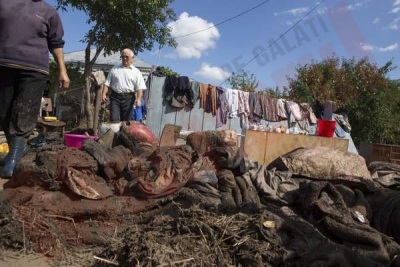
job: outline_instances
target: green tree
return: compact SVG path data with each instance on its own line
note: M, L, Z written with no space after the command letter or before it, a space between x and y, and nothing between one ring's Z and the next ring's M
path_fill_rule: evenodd
M260 91L257 93L266 95L267 97L274 98L288 98L288 91L289 91L288 87L285 86L284 85L282 90L281 91L277 85L275 88L270 87L266 87L263 91Z
M57 7L65 10L69 6L75 9L85 12L88 16L87 22L91 27L81 41L86 43L84 71L85 83L85 92L84 96L85 102L85 113L88 118L88 128L92 127L93 120L90 115L90 77L93 65L101 53L108 55L120 51L124 48L131 48L136 54L145 50L151 50L156 42L160 46L176 46L176 43L170 34L171 30L167 25L168 22L176 19L175 12L169 7L173 0L150 0L146 1L136 0L129 1L121 0L99 0L95 1L79 0L57 0ZM91 47L97 48L95 54L91 56Z
M180 74L172 70L171 68L163 66L160 66L160 68L166 76L167 75L173 75L171 76L179 77L180 75Z
M357 61L353 59L344 59L340 60L336 55L325 59L320 62L314 61L308 64L296 68L297 74L293 77L288 77L289 85L289 96L296 100L304 102L313 103L317 101L324 103L328 100L334 101L340 106L354 99L363 92L372 92L384 86L387 82L387 74L392 68L392 61L390 61L384 66L380 68L374 63L369 62L368 58L363 58Z
M352 135L355 143L359 144L362 142L392 144L400 144L400 126L398 122L400 119L400 83L395 81L388 81L384 86L372 92L361 92L358 97L350 101L343 106L342 110L347 113L352 126Z
M70 88L65 91L72 90L76 88L81 87L85 85L85 81L81 66L80 64L74 65L70 64L66 64L67 71L71 82L70 83ZM49 65L50 70L49 73L49 82L46 87L45 92L44 94L50 96L50 97L57 93L59 93L58 88L58 67L55 61L54 60L50 60Z
M234 71L231 76L228 79L228 81L232 87L233 88L249 92L254 92L257 87L258 87L259 83L254 74L252 73L244 72L246 71L242 70L238 73L234 73Z
M383 67L379 67L365 58L359 60L351 59L341 59L334 56L325 59L320 62L313 61L312 63L297 67L297 74L293 77L289 79L289 97L297 101L312 104L317 102L324 103L328 100L335 101L339 108L338 112L344 112L348 115L352 128L352 136L357 146L362 142L400 144L398 136L399 130L395 122L400 120L400 95L398 82L389 81L387 74L395 68L392 61L387 62Z

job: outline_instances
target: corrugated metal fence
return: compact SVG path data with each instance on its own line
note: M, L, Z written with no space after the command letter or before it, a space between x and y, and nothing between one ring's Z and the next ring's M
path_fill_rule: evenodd
M183 131L198 131L221 130L233 130L236 134L241 135L243 134L239 118L228 120L227 124L219 128L216 128L216 116L214 116L210 113L205 113L203 109L200 106L200 101L198 100L192 109L180 108L173 107L167 104L163 103L163 88L165 81L165 77L152 76L150 87L148 92L147 113L147 124L154 134L159 139L163 129L166 124L175 124L181 126Z
M147 114L147 125L155 135L159 139L163 129L166 124L175 124L181 126L183 131L203 131L226 130L233 130L237 135L242 136L241 141L244 141L245 130L241 126L240 118L228 119L227 123L220 128L216 128L216 116L214 116L210 113L206 113L200 106L200 101L198 100L192 109L179 108L173 107L167 104L163 103L163 93L165 81L165 77L158 77L153 75L151 78L150 88L148 89ZM276 127L280 125L287 127L287 121L277 122L269 122L262 120L262 125L267 126Z

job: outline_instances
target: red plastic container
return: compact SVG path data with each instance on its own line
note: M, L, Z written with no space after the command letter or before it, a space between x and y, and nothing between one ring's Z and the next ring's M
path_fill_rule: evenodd
M334 136L334 132L336 121L334 120L324 120L320 119L319 121L318 119L317 135L320 136L328 137L332 137Z
M82 146L82 142L87 139L87 136L85 135L73 134L65 133L64 135L64 139L67 147L75 147L79 148ZM95 139L99 138L96 136L90 136L90 138Z
M140 142L148 143L153 144L157 144L158 141L154 135L148 127L137 121L128 121L127 123L126 121L124 127L127 127L128 132Z

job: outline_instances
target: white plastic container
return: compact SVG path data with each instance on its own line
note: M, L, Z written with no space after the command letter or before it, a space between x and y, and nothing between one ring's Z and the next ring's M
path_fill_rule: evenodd
M99 134L100 136L104 135L107 131L111 129L112 130L116 133L120 131L121 126L122 122L104 122L106 123L102 123L99 128Z

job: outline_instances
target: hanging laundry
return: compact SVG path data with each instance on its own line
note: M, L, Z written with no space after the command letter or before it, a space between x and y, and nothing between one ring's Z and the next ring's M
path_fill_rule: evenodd
M303 103L300 105L308 110L308 118L310 123L315 124L317 123L317 118L311 106L310 107L308 103Z
M180 108L184 107L186 105L191 105L193 108L193 94L189 80L188 76L182 76L178 77L171 75L167 75L166 78L163 96L164 99L172 106Z
M241 119L242 125L245 129L248 129L249 127L249 119L248 119L250 111L249 102L249 92L241 91L242 90L238 91L239 98L238 113Z
M310 113L307 108L303 107L297 103L292 101L287 101L286 100L285 105L289 114L289 125L292 125L292 123L297 122L298 127L302 130L309 132L310 128L310 123L309 116L310 118Z
M253 114L257 116L261 119L265 119L266 115L265 114L265 109L264 104L265 106L266 101L264 101L265 96L260 94L258 94L256 100L255 107L253 113Z
M277 103L278 99L276 98L274 98L266 97L265 100L267 102L265 106L266 108L266 119L271 122L278 122L282 120L278 117Z
M226 96L226 89L225 89L221 87L217 87L217 113L216 124L216 128L219 128L226 124L227 122L229 111L229 107L228 102Z
M229 107L229 115L227 115L231 118L237 118L238 116L238 107L239 103L238 94L238 90L236 89L227 89L226 94L227 92L227 99Z
M270 98L264 95L258 95L255 110L255 114L262 118L263 119L272 122L277 122L281 120L278 116L277 105L277 99L275 98Z
M303 119L303 115L298 104L298 103L291 101L286 101L285 104L287 109L289 113L293 114L294 117L296 121L304 120Z
M190 83L192 98L192 107L196 103L199 97L200 85L201 84L197 81L193 79L190 79Z
M256 130L260 128L259 127L261 122L261 117L260 117L255 114L255 110L257 99L257 93L253 92L250 92L249 95L249 108L248 125L248 129Z
M257 117L259 122L259 117L255 116L254 111L257 99L257 94L254 92L250 92L249 95L249 110L250 108L249 116L249 120L252 121Z
M217 111L217 99L216 86L209 84L204 84L200 83L200 107L204 109L205 112L210 113L215 116Z
M339 124L345 132L350 133L351 129L351 126L348 120L347 114L343 114L345 113L341 114L335 114L335 116L334 117L338 125Z
M285 120L287 119L287 115L285 107L285 100L283 99L278 99L277 102L277 114L280 119Z

